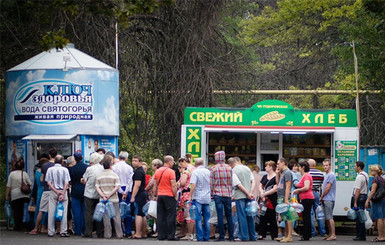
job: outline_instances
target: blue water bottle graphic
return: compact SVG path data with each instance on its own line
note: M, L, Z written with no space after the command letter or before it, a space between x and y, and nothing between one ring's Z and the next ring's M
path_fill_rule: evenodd
M106 207L107 214L109 218L114 218L116 215L116 213L113 203L108 200L107 201L105 208Z
M189 213L190 211L190 217L192 220L196 220L197 216L197 208L195 202L196 201L190 202L191 205L190 208Z
M98 222L101 222L102 221L105 210L105 203L104 205L103 201L100 201L96 206L95 211L94 209L93 219Z
M5 210L5 215L8 220L11 216L12 214L12 211L11 206L7 200L6 199L4 208Z

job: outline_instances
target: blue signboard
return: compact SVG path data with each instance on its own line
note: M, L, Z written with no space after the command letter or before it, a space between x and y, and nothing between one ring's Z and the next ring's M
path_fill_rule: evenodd
M118 72L114 70L89 70L71 70L67 71L57 70L45 70L13 71L7 72L6 87L6 136L54 134L119 135L119 95Z

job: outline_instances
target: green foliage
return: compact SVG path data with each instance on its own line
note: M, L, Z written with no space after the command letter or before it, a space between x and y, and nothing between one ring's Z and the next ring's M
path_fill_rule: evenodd
M60 49L64 48L69 42L69 39L63 37L65 34L63 29L58 30L60 31L50 31L45 34L42 38L40 42L40 44L43 50L47 51L53 48Z

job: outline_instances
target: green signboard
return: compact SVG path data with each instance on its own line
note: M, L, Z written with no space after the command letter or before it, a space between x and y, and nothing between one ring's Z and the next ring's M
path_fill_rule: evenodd
M267 100L258 103L249 108L238 109L230 108L195 108L189 107L185 109L184 118L184 125L210 125L233 126L282 126L313 127L356 127L357 125L356 110L305 110L295 109L289 104L285 102L276 100Z
M357 141L341 141L337 140L336 142L335 140L335 172L337 180L352 181L354 181L356 177L356 173L354 169L355 165L355 163L357 160Z
M190 153L192 156L193 161L194 159L202 156L201 148L202 140L202 128L200 127L186 127L186 153Z

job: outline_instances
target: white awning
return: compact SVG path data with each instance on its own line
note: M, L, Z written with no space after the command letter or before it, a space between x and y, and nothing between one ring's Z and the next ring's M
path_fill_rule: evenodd
M55 140L53 141L60 140L69 140L73 139L76 135L30 135L23 137L22 141L23 140Z
M209 125L211 126L206 126L204 129L205 132L227 132L250 133L269 132L273 133L294 134L318 133L333 133L335 132L335 128L327 127L321 128L323 127L310 127L306 128L302 127L264 127L242 126L223 126L219 127L213 126Z

